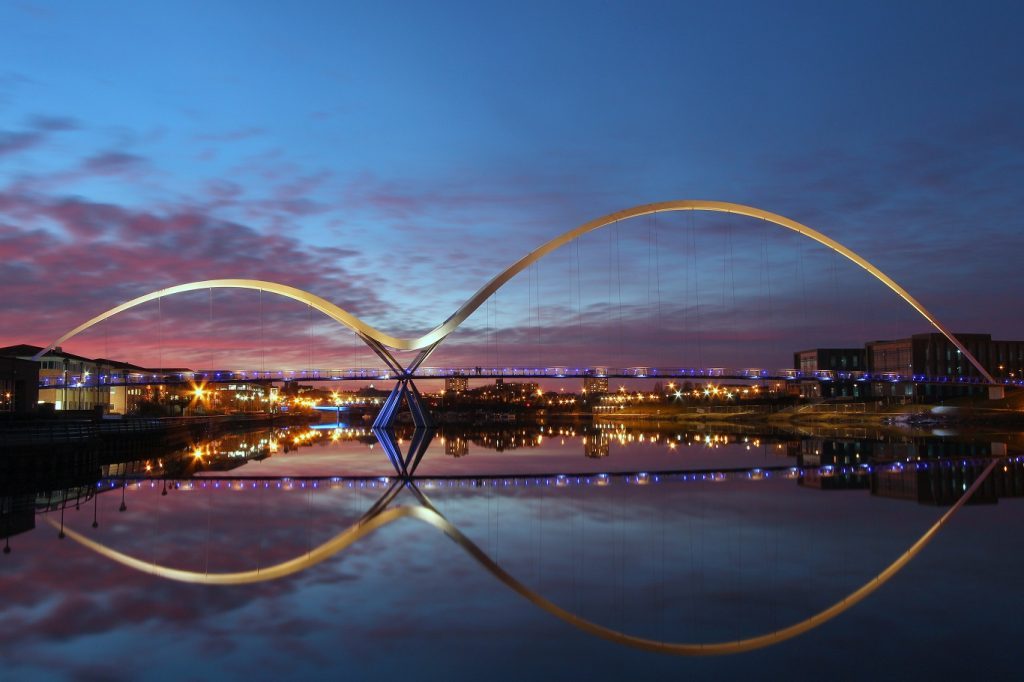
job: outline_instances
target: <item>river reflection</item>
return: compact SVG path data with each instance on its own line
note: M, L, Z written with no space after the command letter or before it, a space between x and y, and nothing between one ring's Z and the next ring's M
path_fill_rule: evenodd
M393 654L399 648L439 675L467 677L473 666L509 665L488 675L505 678L534 665L571 675L566 657L605 661L606 666L577 663L594 677L614 679L634 665L644 674L722 675L793 657L823 663L845 652L850 637L884 653L889 639L936 622L934 593L971 595L950 600L942 631L971 639L973 626L994 618L1014 637L1019 593L999 586L1024 567L1020 536L1022 463L1012 438L884 433L855 439L834 434L595 430L547 427L426 434L336 428L256 431L208 440L178 450L103 454L93 476L61 489L5 479L2 527L14 550L0 562L0 627L5 661L18 675L128 677L286 676L330 669L369 672L396 666ZM180 655L157 670L96 668L103 647L139 648L147 641L172 642ZM818 615L870 584L951 511L956 513L915 560L883 579L892 583L833 621ZM652 655L630 646L680 653L709 653L664 643L721 644L718 654L747 649L731 643L785 632L792 625L801 630L755 645L778 645L713 664ZM974 484L977 492L961 511L949 506ZM515 653L525 646L538 659L523 661ZM862 634L885 621L890 633ZM595 635L627 645L608 648Z

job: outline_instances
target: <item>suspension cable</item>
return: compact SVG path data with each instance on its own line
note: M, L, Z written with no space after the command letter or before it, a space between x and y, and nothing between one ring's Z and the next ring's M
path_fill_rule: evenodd
M768 222L762 219L763 232L763 255L765 282L765 289L767 297L768 330L772 337L772 348L773 360L778 354L778 343L774 321L773 300L772 294L771 273L770 261L768 247Z
M536 261L533 265L533 273L535 281L534 290L534 294L536 303L535 312L535 342L538 367L542 365L541 326L540 297L540 284L539 261Z
M621 286L621 265L620 226L617 220L614 226L615 236L616 281L617 289L618 323L618 358L620 367L623 363L624 358L623 337L622 289Z
M163 342L162 319L162 297L158 297L158 365L162 374L163 366Z
M575 242L577 286L577 322L580 348L584 345L585 338L584 337L582 309L582 277L581 268L580 241L578 238Z
M214 326L213 299L213 289L211 286L208 290L209 316L207 338L212 338ZM216 365L215 357L211 357L209 369L213 369ZM213 344L210 344L211 354L213 351Z
M657 305L656 309L658 326L661 327L663 323L660 278L660 256L658 242L658 234L656 216L652 214L651 218L653 229L655 268L656 297Z
M265 359L266 353L264 333L263 299L263 291L262 287L259 291L259 325L260 333L261 355L261 372L266 373L266 366Z
M694 281L695 299L695 310L696 340L698 360L698 366L703 368L703 347L701 317L700 288L697 252L697 244L695 218L693 211L689 212L689 219L691 243L691 251Z

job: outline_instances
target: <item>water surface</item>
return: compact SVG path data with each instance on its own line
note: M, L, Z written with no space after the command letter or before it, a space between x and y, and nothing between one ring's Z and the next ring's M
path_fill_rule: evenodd
M0 628L5 674L14 679L200 679L216 676L262 679L316 675L409 675L427 679L512 678L541 674L599 679L735 676L812 678L893 675L948 677L1014 673L1022 598L1017 579L1024 566L1020 465L1010 447L997 485L958 512L921 554L870 598L801 637L749 653L712 658L672 657L605 641L561 621L513 591L451 536L417 517L397 517L343 550L316 561L318 549L387 499L386 510L429 505L496 564L530 590L572 613L616 631L659 641L712 642L744 639L802 621L848 595L892 562L947 510L933 494L970 482L993 449L991 437L874 435L858 438L649 429L601 434L579 428L437 434L410 478L400 478L373 433L349 430L256 432L211 440L180 451L153 450L102 466L87 487L34 492L33 528L10 534L11 552L0 558ZM151 574L173 569L196 578L224 573L258 574L291 559L304 565L286 577L240 585L197 585ZM869 468L903 486L872 495ZM414 437L402 432L394 440L403 456ZM24 509L26 494L6 497L7 508ZM27 524L19 511L5 516L5 522ZM128 567L115 557L132 557L145 565Z

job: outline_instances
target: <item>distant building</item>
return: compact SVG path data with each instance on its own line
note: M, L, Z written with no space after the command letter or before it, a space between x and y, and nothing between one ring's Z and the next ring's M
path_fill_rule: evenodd
M49 351L41 357L38 363L39 371L38 377L40 382L48 382L52 385L39 387L37 401L41 403L52 403L57 410L92 410L99 406L110 410L110 386L86 385L90 379L108 372L110 368L100 364L96 361L82 356L64 352L59 346ZM25 344L0 348L0 356L15 357L25 360L30 360L44 348Z
M467 376L453 376L445 378L445 389L446 393L458 394L467 391L469 381Z
M910 401L932 402L961 396L982 395L987 392L986 386L966 382L928 383L915 384L911 381L896 381L882 375L892 374L904 377L956 377L979 378L981 374L944 335L937 332L918 334L902 339L869 341L863 349L811 349L794 353L794 366L804 372L825 370L855 372L864 370L873 376L869 386L853 380L836 379L819 383L807 381L798 382L800 396L811 398L854 398L869 397ZM1024 379L1024 341L994 341L989 334L956 333L956 337L995 379Z
M818 348L801 351L794 353L794 367L803 372L826 371L846 372L851 371L866 371L865 353L865 348Z
M0 412L26 413L34 410L38 401L39 363L15 357L0 357Z
M867 368L872 374L893 373L904 375L913 375L913 361L912 344L910 338L900 340L883 340L868 342L866 346L866 354Z
M866 372L866 353L864 348L817 348L794 352L794 367L807 375L818 371L829 371L838 373L849 372ZM862 387L855 382L838 378L832 381L821 383L815 380L799 381L799 396L809 398L862 398Z
M598 377L588 376L583 378L583 391L590 395L599 395L608 393L609 386L608 377Z
M937 332L916 334L908 338L895 340L873 341L866 344L868 370L872 373L882 373L891 372L906 375L920 375L932 377L950 376L980 377L979 372L945 336ZM1017 378L1024 375L1024 341L1005 341L993 340L990 334L956 333L956 337L989 373L995 377Z
M506 402L520 402L533 399L537 394L539 387L538 382L531 382L519 383L515 382L505 383L503 378L497 378L493 390L493 397ZM486 390L483 397L491 397L490 393Z
M121 360L93 359L66 352L58 346L44 354L38 362L31 360L43 347L24 344L0 348L0 356L18 358L35 366L37 371L33 386L36 395L30 397L31 405L51 403L56 411L81 410L90 411L100 408L107 412L125 414L136 412L146 403L168 402L169 397L177 396L178 403L186 403L191 388L186 386L123 385L111 387L112 382L121 383L134 377L141 377L153 371ZM190 370L182 368L160 371L185 373ZM0 400L5 391L0 390Z
M139 387L119 386L110 386L109 391L109 406L108 411L115 414L128 414L135 411L138 402L141 398L142 391ZM110 373L122 374L126 377L143 375L149 372L145 368L125 362L102 358L94 360L98 367L106 369Z
M898 374L904 376L951 377L980 377L979 372L942 333L919 333L903 339L870 341L861 349L818 348L794 352L794 367L804 372L825 370L838 371L866 371L872 374ZM964 346L994 378L1024 378L1024 341L1005 341L993 340L990 334L956 333L956 337Z

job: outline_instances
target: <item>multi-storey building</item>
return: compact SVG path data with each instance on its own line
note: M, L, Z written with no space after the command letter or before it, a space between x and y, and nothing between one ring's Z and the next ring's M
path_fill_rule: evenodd
M609 383L607 377L598 377L588 376L583 378L583 391L590 395L599 395L608 393Z
M105 409L110 409L110 386L95 385L95 377L111 369L89 358L65 352L58 346L44 354L39 361L39 380L43 384L39 389L37 401L41 403L52 403L57 410L92 410L99 406ZM0 348L0 355L20 358L24 360L31 360L43 348L25 344Z
M801 351L794 354L794 367L803 372L809 372L826 370L833 371L866 371L865 348L818 348Z
M467 391L469 381L467 376L453 376L445 378L445 389L446 393L457 394Z
M28 412L34 409L38 401L38 363L32 362L14 357L6 357L0 356L0 413L16 412L21 413Z

